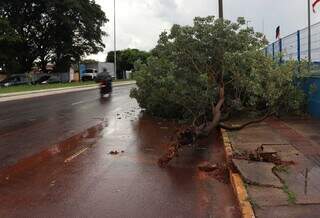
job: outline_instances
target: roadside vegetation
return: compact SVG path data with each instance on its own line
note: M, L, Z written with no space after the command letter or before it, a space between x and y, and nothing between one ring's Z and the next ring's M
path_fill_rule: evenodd
M97 85L97 83L93 81L89 81L87 82L83 82L63 83L50 84L34 85L20 85L16 86L4 87L0 88L0 95L3 94L15 93L22 92L35 91L52 89L63 88L70 88L77 87L88 86L93 85L91 86ZM128 82L133 81L135 80L131 80L127 79L129 80L119 80L112 82L115 84L123 82Z
M96 83L93 81L89 81L91 82L71 83L62 83L50 84L32 85L19 85L15 86L5 87L0 88L0 94L5 94L10 93L21 92L34 91L51 89L60 88L64 88L82 86L89 85L93 85Z
M150 52L140 50L136 49L123 49L125 50L120 50L116 51L117 57L117 77L120 78L127 71L133 71L135 62L139 61L142 63L146 63L148 58L151 55ZM114 51L109 51L108 54L106 58L106 62L109 62L114 63Z
M137 61L134 76L138 86L131 91L131 97L136 99L142 108L152 115L165 118L183 120L190 125L178 133L176 141L172 145L167 154L159 161L159 165L166 165L171 159L177 155L179 148L185 145L195 143L197 139L207 136L218 127L233 130L241 129L249 124L261 121L271 115L279 115L291 113L299 114L304 112L306 100L306 96L299 87L300 83L307 71L306 64L292 61L279 63L280 59L275 61L266 56L263 49L267 44L265 36L247 27L245 19L240 17L236 23L210 16L204 18L196 17L192 26L173 25L170 32L162 32L157 45L152 51L152 55L148 59L146 64ZM234 126L225 123L235 117L253 117L253 119L242 125Z
M282 189L284 190L282 191L286 194L287 194L288 199L287 200L289 204L295 204L296 202L296 194L294 192L290 191L288 186L285 184Z

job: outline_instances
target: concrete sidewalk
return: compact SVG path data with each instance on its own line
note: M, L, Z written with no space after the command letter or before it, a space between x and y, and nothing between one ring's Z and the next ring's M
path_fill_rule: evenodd
M83 91L97 89L99 86L96 84L91 84L93 85L88 85L72 87L57 88L53 89L39 90L34 91L20 92L4 94L0 94L0 102L5 102L9 101L25 99L44 96L60 94L65 93ZM135 83L135 81L128 81L124 82L114 82L113 87L136 84Z
M233 164L235 168L240 174L246 184L246 188L249 195L249 200L254 209L256 217L261 218L278 217L285 218L306 217L310 218L315 217L319 217L320 211L320 120L298 119L279 120L277 119L270 119L259 124L251 126L240 131L227 132L232 145L233 153Z

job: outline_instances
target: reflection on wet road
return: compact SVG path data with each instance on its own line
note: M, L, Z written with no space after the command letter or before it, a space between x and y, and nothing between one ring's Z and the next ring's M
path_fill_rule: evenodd
M79 111L96 110L101 110L100 114L93 114L88 111L89 116L97 118L102 126L83 133L78 136L59 142L60 146L75 145L74 149L68 150L33 168L16 177L11 178L0 185L0 217L220 217L239 217L236 208L230 185L221 183L204 173L198 171L197 165L203 161L210 160L217 162L223 161L224 154L218 136L212 136L203 144L210 144L207 148L198 149L194 147L188 147L182 151L180 157L174 160L168 168L160 169L156 163L158 157L166 150L166 144L174 133L175 123L152 119L142 113L136 102L128 97L129 89L124 87L110 99L98 102L80 104L83 108L76 110L73 120L84 114ZM56 121L49 121L45 118L44 123L51 122L56 126L63 126L63 119ZM71 125L75 122L69 118L65 121ZM118 155L111 155L109 151L118 151ZM66 107L66 112L70 114L72 109ZM56 113L62 115L63 110ZM105 109L95 109L103 106ZM52 111L50 115L56 114Z
M36 98L0 103L0 169L6 166L14 164L18 160L26 156L32 155L50 147L64 140L89 128L97 125L107 117L112 116L117 108L121 107L125 108L129 106L128 90L133 86L127 86L125 87L119 87L115 88L112 97L100 100L98 90L85 91L79 92L62 94Z

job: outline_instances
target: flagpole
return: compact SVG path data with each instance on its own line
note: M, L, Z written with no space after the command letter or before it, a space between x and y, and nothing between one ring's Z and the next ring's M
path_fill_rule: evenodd
M310 8L311 4L310 0L308 0L308 57L309 69L310 71L311 59L311 6Z

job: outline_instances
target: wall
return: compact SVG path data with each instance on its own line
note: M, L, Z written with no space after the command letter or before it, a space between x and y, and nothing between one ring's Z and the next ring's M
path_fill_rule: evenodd
M304 89L308 96L308 110L311 115L312 116L316 118L320 118L320 76L314 76L309 78L308 78L304 86Z
M69 70L69 82L75 81L75 70L71 67Z
M80 69L80 78L82 78L82 76L85 72L86 68L86 65L82 64L81 63L79 67Z
M89 64L85 65L85 69L94 69L98 70L98 73L100 73L104 72L105 69L110 75L111 76L115 76L114 69L114 65L113 63L97 62L98 63Z
M68 72L64 73L51 73L47 74L41 73L37 74L33 74L31 80L33 82L37 80L46 75L49 75L57 77L61 82L66 83L70 82L70 73Z
M0 81L4 81L2 80L6 79L7 75L1 74L0 75Z

